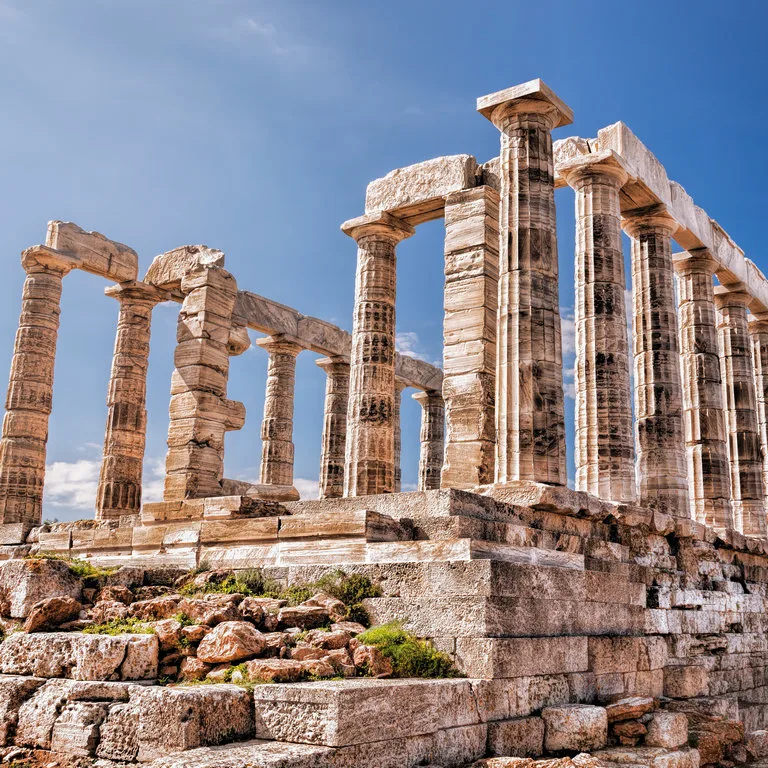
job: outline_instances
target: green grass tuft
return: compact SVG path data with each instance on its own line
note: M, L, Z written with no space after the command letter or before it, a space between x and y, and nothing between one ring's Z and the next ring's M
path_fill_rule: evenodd
M134 617L119 619L115 619L99 624L89 626L83 629L83 633L90 634L111 635L134 634L154 634L155 630L150 624Z

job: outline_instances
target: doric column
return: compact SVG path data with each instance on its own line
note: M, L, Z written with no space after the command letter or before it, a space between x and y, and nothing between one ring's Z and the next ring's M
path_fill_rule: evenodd
M399 493L402 489L402 468L401 461L402 439L401 411L402 397L402 393L407 387L406 383L396 378L393 405L393 438L394 444L393 453L394 475L394 492Z
M750 298L746 291L719 286L715 290L720 348L720 361L725 403L725 412L730 454L732 504L734 524L737 530L748 536L766 537L766 516L764 504L763 465L757 414L757 400L751 343L747 322L747 308Z
M413 394L413 399L420 403L422 410L420 437L420 453L418 483L418 491L440 489L440 479L444 456L444 436L445 408L441 393L434 391L420 391Z
M749 331L752 343L753 366L755 377L758 426L760 438L760 445L763 463L763 475L764 499L766 510L768 510L768 313L761 313L749 321Z
M356 496L394 491L394 432L395 348L396 243L415 233L412 226L386 213L364 215L345 223L341 229L358 243L355 302L352 339L347 439L345 461L345 496Z
M675 303L674 273L671 252L671 236L678 227L661 205L625 215L624 227L632 239L631 252L633 287L636 446L637 450L637 476L640 503L678 517L690 517L683 421L678 327Z
M576 223L576 293L575 316L576 335L575 404L576 426L575 445L576 489L588 492L600 498L618 502L629 502L636 499L634 437L633 432L627 323L625 299L626 285L622 244L619 191L629 176L619 158L611 151L576 159L561 170L561 174L575 191Z
M717 326L713 279L716 263L709 253L704 249L677 255L674 260L677 278L684 421L689 484L689 497L691 516L699 522L721 531L732 529L731 492L730 471L717 334Z
M199 266L183 276L180 289L185 295L177 326L177 346L174 354L175 370L172 377L164 501L173 501L222 495L225 432L243 427L246 411L242 403L226 399L226 395L233 328L232 315L237 295L237 285L233 276L220 267Z
M140 513L142 476L146 434L146 390L152 310L157 303L168 298L168 294L146 284L131 282L116 285L105 290L105 294L119 300L117 330L107 400L108 411L103 454L96 503L96 520L111 519Z
M445 206L445 260L443 385L446 439L441 485L450 488L469 489L493 482L495 461L495 384L497 311L498 299L499 193L489 185L448 195Z
M264 411L261 433L262 443L262 452L259 484L278 487L284 500L298 499L298 492L293 486L294 453L293 426L296 359L303 348L293 340L281 335L257 340L256 344L266 350L269 354ZM269 498L278 499L274 492Z
M551 129L572 122L572 112L539 80L478 99L478 108L501 132L500 171L500 228L496 378L496 484L525 480L562 485L566 482L564 407L562 376L561 328L558 301L558 267L554 191L554 172Z
M350 365L346 359L339 357L330 357L317 360L316 364L326 372L326 382L319 485L319 498L335 498L343 496L347 413L349 394L349 379Z
M62 279L79 262L42 245L23 251L22 264L27 274L23 289L21 312L16 336L0 444L0 523L20 525L22 533L41 523L48 423L52 407L54 368L59 322Z

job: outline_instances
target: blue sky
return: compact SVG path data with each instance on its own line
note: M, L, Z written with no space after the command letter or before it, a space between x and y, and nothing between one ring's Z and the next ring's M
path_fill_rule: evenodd
M767 8L762 2L569 2L349 1L137 0L0 0L0 251L4 265L0 293L0 371L9 366L23 280L18 253L43 239L48 219L67 219L133 246L140 255L142 274L155 254L189 242L222 249L239 285L350 329L356 246L339 231L339 223L362 212L366 183L396 167L446 154L469 153L484 161L498 153L498 132L474 109L475 97L540 76L575 110L575 122L555 134L593 136L601 126L624 120L704 209L724 226L753 260L766 269L764 213ZM67 519L92 515L117 304L102 294L106 282L80 272L66 277L49 446L46 516ZM442 223L434 221L399 247L398 329L401 347L436 362L441 356L442 286ZM157 495L165 447L168 395L175 330L175 308L161 306L155 313L149 382L146 481L149 497ZM226 475L256 478L266 355L256 347L233 361L229 396L245 402L248 412L247 426L227 439ZM296 477L306 494L317 483L324 377L310 352L299 357L296 398ZM567 189L557 193L561 273L560 298L567 332L573 305L573 195ZM406 488L416 483L419 407L406 393L403 404L403 477ZM570 450L574 408L567 400Z

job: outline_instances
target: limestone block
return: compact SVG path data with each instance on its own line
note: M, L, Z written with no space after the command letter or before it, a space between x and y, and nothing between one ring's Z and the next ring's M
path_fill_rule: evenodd
M17 677L0 677L0 746L12 746L18 718L18 711L21 705L39 688L46 682L41 678Z
M34 606L42 600L53 596L79 599L82 585L79 579L72 574L66 562L48 559L13 560L0 564L0 603L7 602L9 614L12 618L26 618Z
M265 648L264 636L251 623L240 621L226 621L217 625L200 643L197 650L197 657L202 661L208 663L236 662L251 657L259 655Z
M673 749L688 744L688 717L682 713L666 712L656 712L648 725L648 732L644 741L646 745Z
M608 720L605 708L586 705L572 705L568 706L544 708L541 713L545 726L544 746L548 752L571 751L592 751L603 748L607 744Z
M52 248L77 258L81 261L81 268L92 273L111 279L118 283L136 280L138 276L138 254L127 246L108 239L99 233L86 231L71 222L51 221L48 225L46 245Z
M520 757L538 757L543 753L544 739L544 720L540 717L528 717L510 720L504 720L490 723L488 729L488 751L493 755Z
M142 281L167 290L178 290L181 285L181 278L188 272L200 266L213 267L224 267L225 256L223 252L203 245L188 245L180 247L159 255L154 259Z
M670 666L664 669L664 694L671 698L688 698L706 695L708 691L709 677L707 669L703 666Z
M605 706L606 711L609 723L638 719L654 709L655 705L654 699L650 697L635 696L626 698L615 700Z
M54 724L51 739L51 751L85 757L89 756L94 754L99 740L99 729L107 714L109 705L101 702L77 702L67 703Z
M136 708L127 703L114 704L110 709L107 717L100 727L100 738L96 753L97 757L108 760L131 762L135 760L138 752L138 741L137 736L139 716Z

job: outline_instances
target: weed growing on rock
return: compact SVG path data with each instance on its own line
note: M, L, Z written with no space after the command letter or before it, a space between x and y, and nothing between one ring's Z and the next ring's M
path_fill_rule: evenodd
M129 617L120 619L114 619L106 622L85 627L82 631L87 634L114 635L131 634L155 634L154 628L149 624L135 617Z

